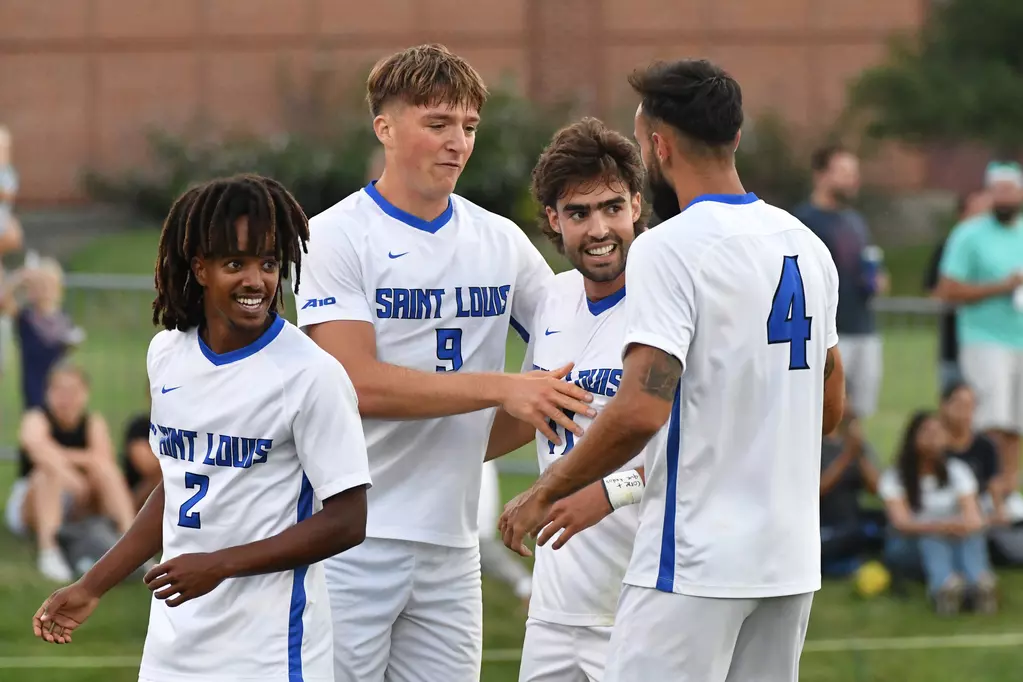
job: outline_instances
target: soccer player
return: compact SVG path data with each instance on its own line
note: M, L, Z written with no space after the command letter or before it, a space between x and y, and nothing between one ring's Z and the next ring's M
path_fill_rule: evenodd
M589 117L558 132L539 160L533 172L533 196L542 208L541 225L545 234L576 268L556 276L537 310L526 362L541 368L575 364L566 380L592 392L599 413L617 393L622 379L621 343L625 337L626 257L636 236L645 229L646 221L640 194L645 176L639 149L627 138ZM639 500L643 488L641 456L636 456L619 471L558 503L538 540L531 600L519 676L520 682L602 680L616 606L639 523L638 506L620 508ZM538 434L532 427L501 412L496 420L487 457L498 456L535 438L541 472L581 442L567 432L561 446ZM590 418L575 416L584 428L591 422ZM552 547L546 541L561 531Z
M575 448L548 468L532 488L508 504L500 522L506 544L521 551L524 535L536 532L554 502L626 464L667 421L666 446L648 449L645 461L646 482L634 550L618 606L605 679L611 682L659 680L714 682L756 679L768 682L795 681L813 594L820 586L819 492L821 435L834 429L841 418L844 386L836 335L837 273L825 245L796 218L744 191L733 162L743 116L739 83L710 62L690 60L657 64L629 78L641 98L634 125L653 194L675 194L682 212L636 239L628 259L624 367L620 389Z
M548 373L502 374L510 324L524 334L553 272L518 226L451 193L471 153L487 90L473 67L441 46L425 44L393 55L376 64L367 81L367 98L385 158L382 177L312 219L298 322L318 344L344 364L358 393L374 486L369 495L368 540L354 551L326 562L333 617L337 682L393 680L478 681L482 648L482 605L477 520L482 465L495 408L501 407L560 443L548 419L578 436L582 431L562 410L590 414L590 393L561 379L570 367Z
M146 681L332 681L331 618L321 560L360 544L365 535L368 464L354 390L342 366L277 313L282 296L281 271L294 262L297 273L309 226L297 202L279 183L254 175L211 181L187 192L173 205L162 232L156 269L154 322L166 328L151 341L147 361L152 400L150 443L160 459L163 478L122 540L76 583L51 595L34 616L34 633L48 642L67 643L104 594L162 549L162 561L143 578L154 595L139 679Z

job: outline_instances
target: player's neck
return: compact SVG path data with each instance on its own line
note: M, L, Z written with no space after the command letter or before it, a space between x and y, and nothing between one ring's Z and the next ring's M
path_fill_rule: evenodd
M273 315L268 315L265 324L255 330L246 330L235 327L218 316L214 315L206 317L205 324L200 327L199 333L205 344L213 353L220 355L241 349L255 342L273 324Z
M839 207L837 202L829 192L821 188L816 188L811 195L811 203L815 206L827 210L837 210Z
M621 290L625 285L625 274L624 271L614 280L599 282L584 278L584 291L588 300L592 302L596 302L612 295Z
M676 190L676 194L680 208L684 209L692 203L698 197L710 194L741 195L746 193L737 172L733 166L725 169L716 168L712 170L704 171L689 168L681 169L673 178L675 188L682 188Z
M408 185L400 181L393 173L389 175L386 169L374 186L385 200L405 212L429 222L435 220L447 210L450 197L428 198L410 189Z

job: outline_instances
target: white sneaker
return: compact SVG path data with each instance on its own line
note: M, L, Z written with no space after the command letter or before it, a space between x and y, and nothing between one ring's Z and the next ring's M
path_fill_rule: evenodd
M60 550L55 548L40 551L38 558L38 570L49 580L62 583L69 583L73 578L72 570Z
M1012 523L1017 523L1023 520L1023 495L1018 491L1014 491L1006 496L1004 505L1007 516Z

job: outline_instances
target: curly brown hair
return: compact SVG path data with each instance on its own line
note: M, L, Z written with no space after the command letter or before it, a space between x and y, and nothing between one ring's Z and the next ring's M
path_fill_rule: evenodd
M539 206L539 227L562 254L564 250L563 236L551 227L546 211L548 207L556 209L557 201L579 186L600 183L627 187L630 194L641 193L645 179L645 169L638 146L620 133L611 129L598 119L587 117L558 131L541 155L532 172L532 194ZM646 228L649 212L648 206L643 201L641 212L634 222L637 235Z
M367 102L373 116L379 115L387 101L396 99L413 106L429 106L443 103L462 105L479 111L485 103L489 93L481 77L471 65L440 44L428 44L409 48L383 59L374 66L367 80Z

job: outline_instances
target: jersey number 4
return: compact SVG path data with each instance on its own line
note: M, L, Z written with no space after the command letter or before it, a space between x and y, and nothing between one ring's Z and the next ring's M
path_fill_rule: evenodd
M790 343L789 356L789 370L802 370L809 369L807 358L807 343L811 337L811 317L806 316L805 290L798 263L798 256L784 256L781 274L767 321L767 340L769 344Z
M179 514L178 525L186 528L201 529L201 520L200 513L191 511L196 504L205 497L208 492L209 484L209 477L205 475L197 474L190 472L185 472L185 486L187 489L198 488L198 490L187 500L182 504L179 510Z

